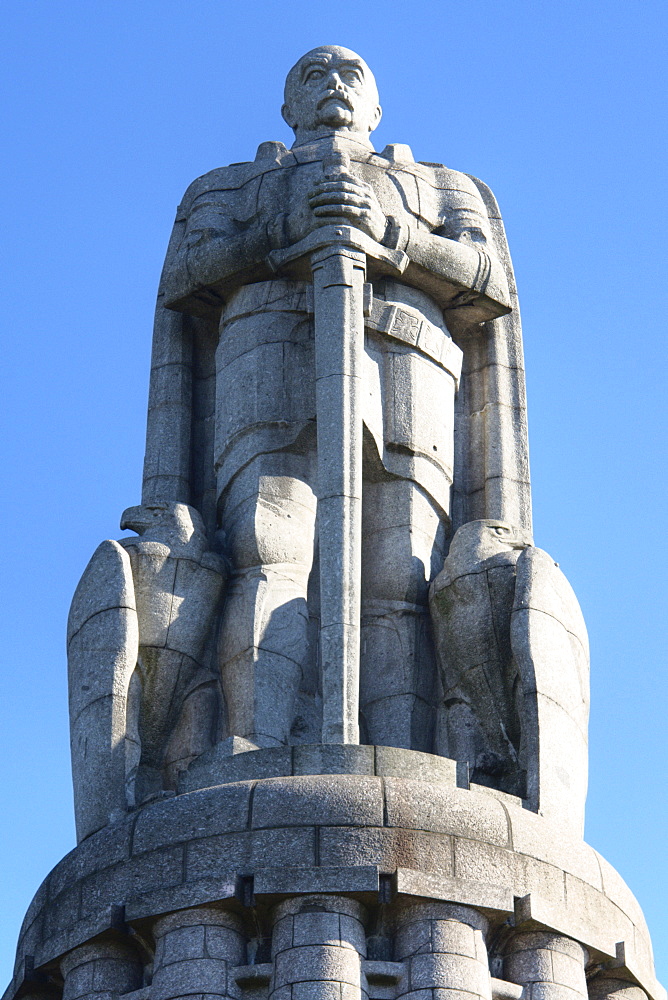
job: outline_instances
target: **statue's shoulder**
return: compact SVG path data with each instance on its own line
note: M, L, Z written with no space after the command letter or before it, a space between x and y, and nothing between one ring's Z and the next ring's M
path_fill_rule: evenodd
M260 143L254 160L237 162L211 170L197 178L189 185L180 203L177 217L186 217L197 197L213 192L234 192L242 189L251 182L258 182L265 173L290 165L295 159L283 143L274 141Z
M439 163L427 161L416 161L409 146L402 144L389 144L379 153L375 153L368 159L375 165L392 172L400 179L402 175L414 177L419 186L426 186L439 193L440 197L454 208L469 205L474 201L478 206L482 200L489 215L498 215L498 207L494 196L489 188L474 176Z
M450 168L442 164L422 161L417 165L422 169L422 174L435 189L443 191L450 191L474 198L478 200L482 199L487 206L488 196L496 203L491 191L484 183L473 176L464 172Z

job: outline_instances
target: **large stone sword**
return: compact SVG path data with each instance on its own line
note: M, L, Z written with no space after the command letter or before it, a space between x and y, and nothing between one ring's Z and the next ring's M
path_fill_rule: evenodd
M322 743L359 743L359 686L361 587L362 443L362 374L364 346L365 284L368 260L382 273L401 274L409 262L405 253L386 248L361 231L347 225L325 225L287 249L271 252L268 263L276 271L296 262L309 262L313 286L315 332L318 481L318 528L320 559L320 593L321 607L320 648L323 709Z

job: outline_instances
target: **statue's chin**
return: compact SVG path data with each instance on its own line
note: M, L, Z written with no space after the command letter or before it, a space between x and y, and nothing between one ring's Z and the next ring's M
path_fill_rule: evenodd
M326 105L318 119L317 126L335 129L350 128L353 123L353 117L351 111L344 106L334 103Z

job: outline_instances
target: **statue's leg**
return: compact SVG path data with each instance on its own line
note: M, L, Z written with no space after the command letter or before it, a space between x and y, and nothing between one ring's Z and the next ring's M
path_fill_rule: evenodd
M226 491L222 511L222 524L233 566L221 628L219 659L228 714L229 733L247 738L262 747L287 743L293 719L295 702L309 651L307 599L308 580L313 560L316 500L311 484L313 457L283 452L259 455L236 476Z
M433 732L435 668L428 607L428 585L442 566L445 528L442 516L423 490L410 480L398 480L364 483L363 509L361 677L360 705L366 740L371 744L388 745L426 751L432 751Z

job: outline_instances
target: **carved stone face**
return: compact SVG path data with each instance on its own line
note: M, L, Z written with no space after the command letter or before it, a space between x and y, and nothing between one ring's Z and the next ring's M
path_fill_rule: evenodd
M294 130L298 140L311 138L334 131L348 132L368 140L368 135L378 125L381 116L375 79L365 62L351 50L336 46L324 46L312 50L300 59L288 74L285 87L285 103L282 110L283 118Z

